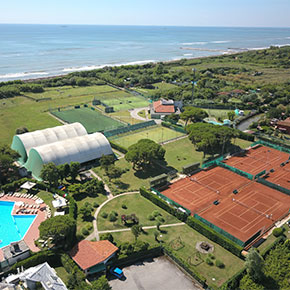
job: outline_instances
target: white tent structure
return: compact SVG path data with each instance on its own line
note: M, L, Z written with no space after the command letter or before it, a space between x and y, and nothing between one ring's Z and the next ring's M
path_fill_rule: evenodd
M14 136L11 148L18 152L21 156L19 160L21 164L26 162L31 148L33 148L44 145L76 137L87 135L87 131L82 124L76 122L76 123L69 124L61 126L39 130L33 132L29 132L22 134Z
M34 177L39 178L41 170L44 164L52 162L57 165L73 162L77 162L82 163L90 161L99 158L103 155L113 154L113 152L109 142L105 136L101 133L93 133L95 134L86 135L72 138L40 146L35 147L30 150L28 159L24 166L30 171Z

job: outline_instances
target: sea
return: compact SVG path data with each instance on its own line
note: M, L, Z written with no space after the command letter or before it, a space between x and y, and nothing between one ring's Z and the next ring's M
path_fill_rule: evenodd
M149 62L168 61L186 58L194 58L225 54L242 51L265 48L272 46L279 46L290 45L290 28L253 28L209 27L185 27L163 26L113 26L91 25L40 25L0 24L0 81L32 79L66 74L71 72L95 69L110 66L133 64L144 64Z

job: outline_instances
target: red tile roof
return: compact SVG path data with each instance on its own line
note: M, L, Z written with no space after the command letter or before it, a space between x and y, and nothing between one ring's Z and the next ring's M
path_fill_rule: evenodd
M105 240L93 242L87 240L83 240L76 245L75 245L73 249L71 250L70 254L73 260L84 270L85 270L98 264L104 261L116 252L118 249L117 247L107 240Z
M286 120L282 121L278 121L277 124L278 125L280 125L288 127L290 126L290 118L289 116Z
M154 111L157 113L174 113L175 111L174 105L163 105L161 100L157 101L153 103Z

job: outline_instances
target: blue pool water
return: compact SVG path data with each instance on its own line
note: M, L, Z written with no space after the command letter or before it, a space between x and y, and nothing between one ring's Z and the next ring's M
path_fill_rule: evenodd
M29 215L21 216L11 215L14 204L14 202L0 201L0 248L8 245L12 242L18 241L22 239L25 235L30 226L34 220L35 215Z

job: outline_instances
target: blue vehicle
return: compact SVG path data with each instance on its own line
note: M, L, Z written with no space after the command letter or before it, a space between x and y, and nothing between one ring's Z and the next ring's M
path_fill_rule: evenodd
M110 273L120 279L124 278L124 274L122 270L121 269L117 267L114 267L110 269Z

